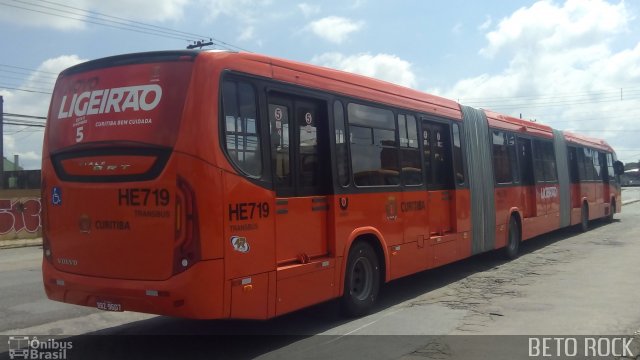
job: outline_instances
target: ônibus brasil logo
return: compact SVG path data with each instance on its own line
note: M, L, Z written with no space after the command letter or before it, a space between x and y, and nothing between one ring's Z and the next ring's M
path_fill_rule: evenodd
M40 340L35 336L31 339L27 336L9 336L9 355L10 359L57 359L62 360L67 359L67 351L72 349L73 345L71 341L64 341L53 339Z
M58 119L64 119L75 116L79 117L87 115L92 115L115 112L118 113L128 110L139 111L152 111L159 103L162 96L162 88L156 84L150 84L148 85L143 85L86 91L79 94L73 94L69 103L67 103L68 97L64 95L61 102Z

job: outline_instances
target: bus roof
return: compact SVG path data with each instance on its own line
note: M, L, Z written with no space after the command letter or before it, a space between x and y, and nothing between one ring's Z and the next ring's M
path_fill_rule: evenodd
M230 54L235 60L239 58L250 61L263 63L271 66L271 77L275 79L305 86L372 101L381 102L394 106L421 111L427 111L455 119L461 120L462 116L459 104L452 100L429 94L381 80L347 72L299 62L257 54L241 52ZM200 56L217 56L208 52L203 52ZM229 65L233 66L231 61Z
M613 153L614 151L608 143L604 140L573 133L568 131L563 131L566 140L570 143L587 146L601 150L607 151Z
M547 125L517 118L507 115L500 114L490 110L484 110L490 126L520 133L541 136L548 138L553 137L553 129Z
M102 68L144 63L183 60L192 60L202 51L198 50L175 50L173 51L156 51L126 54L111 56L81 63L70 67L64 70L60 74L61 76L65 76L73 74Z
M462 119L460 104L455 101L366 76L285 59L252 53L214 50L176 50L174 51L157 51L118 55L90 61L73 66L63 71L60 76L106 67L162 61L192 61L197 57L209 58L216 61L222 60L229 69L247 69L243 66L235 66L241 64L260 63L269 67L268 75L274 79L372 101L381 102L394 106L435 114L458 120ZM490 126L520 133L524 133L549 138L553 137L553 130L550 126L498 113L491 110L484 110ZM612 148L603 140L563 131L565 138L568 142L613 152ZM267 75L264 71L258 71L259 75Z
M458 120L462 120L461 105L456 101L365 76L295 61L251 53L238 52L228 54L237 61L239 57L250 62L259 62L271 67L270 76L274 79L373 101L386 103L390 105L441 115ZM488 110L484 110L491 127L547 138L553 138L553 128L544 124L522 119ZM614 151L605 141L564 131L565 139L569 142L612 152ZM215 56L212 51L204 51L200 55Z

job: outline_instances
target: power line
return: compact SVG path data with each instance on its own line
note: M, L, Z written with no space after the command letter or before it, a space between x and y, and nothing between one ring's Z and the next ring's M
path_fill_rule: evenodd
M51 92L47 92L32 90L18 88L14 87L4 86L0 85L0 89L4 89L20 91L34 93L46 94L50 95L52 94Z
M0 1L0 5L4 5L10 7L16 8L43 14L50 15L73 20L114 28L116 29L132 31L145 34L186 41L192 41L186 38L160 34L147 31L136 30L134 29L122 27L102 22L93 21L61 14L57 14L41 10L31 9L26 7L4 3ZM35 6L39 6L31 4L29 5ZM40 7L46 8L48 7L41 6Z
M606 90L594 92L587 91L583 92L574 92L560 93L552 95L525 95L515 96L497 97L493 97L461 98L461 99L465 100L465 103L470 103L498 101L516 99L544 99L549 98L554 99L566 97L591 96L606 94L615 94L619 99L621 90L626 91L623 94L630 92L635 92L640 91L640 87L630 87L626 88L618 88L610 90Z
M636 158L640 157L640 153L637 154L629 156L626 156L623 158L628 159Z
M622 102L640 99L640 97L626 98L624 100L614 99L592 100L570 101L562 102L564 101L544 103L530 104L519 104L499 106L478 106L481 108L485 108L490 109L494 111L498 109L503 110L513 110L544 107L565 106L581 105L590 104L610 102Z
M507 112L511 110L517 110L531 108L550 107L580 105L635 100L640 99L640 87L629 87L627 88L618 88L614 90L606 90L595 92L577 92L549 95L528 95L504 97L470 98L462 99L461 102L477 107ZM545 116L539 115L535 116L544 118ZM555 113L550 116L556 116L559 115Z
M7 67L16 69L25 70L32 72L37 72L49 74L58 75L57 73L48 71L33 69L27 68L11 65L4 64L0 64L1 67Z
M33 129L31 126L25 125L19 125L23 127L22 129L14 131L7 131L5 128L4 134L13 136L19 133L30 133L41 132L45 129L41 128L37 128ZM18 126L16 125L9 125L12 126Z
M599 118L586 118L588 119L574 117L574 118L570 120L564 119L570 116L563 116L561 120L554 120L552 116L546 117L545 121L553 124L568 123L576 122L609 121L613 119L625 119L634 120L640 118L640 114L636 115L630 114L614 116L603 116ZM536 118L545 118L545 116L536 116ZM592 111L589 115L593 115ZM556 115L555 118L559 118Z
M640 129L569 129L569 131L584 132L640 132Z
M39 121L34 121L37 120L46 120L46 117L12 113L7 113L3 112L2 114L3 120L3 124L7 125L11 125L33 127L45 127L45 122ZM34 120L28 120L33 118Z
M12 117L8 117L4 116L5 124L7 120L19 125L24 125L28 126L32 125L37 126L44 126L46 122L38 121L25 120L21 119Z
M30 73L21 72L9 70L7 70L0 68L0 72L3 73L7 73L11 74L20 75L24 78L31 76L36 72L37 73L37 70L32 70L32 72ZM43 80L47 80L54 81L58 78L46 74L36 74L37 76ZM8 75L4 75L2 76L6 76Z
M3 124L8 125L16 125L27 126L36 127L40 127L44 128L45 126L45 124L25 124L20 122L16 122L8 121L6 121L11 119L5 119L5 120L3 123Z
M43 91L47 91L51 90L51 87L43 88L45 87L31 86L32 85L26 86L14 83L0 82L0 86L4 86L2 85L17 87L25 89L36 90Z
M0 88L3 88L8 89L12 88L16 90L28 91L44 93L48 94L52 94L50 92L46 92L51 89L48 89L29 86L24 86L16 84L4 83L0 83Z
M6 79L12 81L14 80L27 81L38 84L49 85L53 86L54 84L54 80L46 81L37 80L27 79L23 77L17 77L2 75L0 75L0 79Z
M43 0L38 0L38 1L57 5L89 13L98 15L103 17L121 20L134 23L140 24L147 27L152 28L169 31L178 34L183 34L189 36L193 36L199 39L208 38L218 44L222 45L227 48L231 50L231 48L247 52L251 52L251 51L235 45L229 43L216 38L209 35L204 35L177 30L166 27L159 26L141 22L129 19L105 14L89 10L74 7L62 4L55 2Z
M248 50L212 37L182 31L160 26L153 25L129 19L109 15L97 12L70 6L51 1L37 0L41 3L51 4L57 6L58 8L20 0L10 0L15 3L19 3L30 7L22 6L0 2L1 5L20 9L74 20L113 28L167 38L169 38L191 42L204 38L208 38L215 42L214 45L231 50L236 49L249 52ZM62 9L60 7L75 10L73 11Z
M30 118L35 119L46 120L47 118L43 116L37 116L20 114L10 113L6 113L6 112L2 115L17 117Z
M79 8L55 2L51 1L41 0L37 0L37 1L56 5L71 9L77 10L83 12L97 15L103 17L112 19L123 20L121 21L136 23L141 24L147 27L161 30L166 31L177 34L182 34L188 36L192 36L199 39L206 38L210 38L210 36L187 32L182 31L160 26L149 24L144 23L125 18L109 15L89 10ZM235 48L242 49L233 45L217 39L211 38L214 40L219 43Z

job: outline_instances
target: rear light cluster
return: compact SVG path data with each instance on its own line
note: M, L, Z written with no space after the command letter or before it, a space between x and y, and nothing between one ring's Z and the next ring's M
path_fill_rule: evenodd
M174 275L179 273L187 269L192 266L201 259L200 239L196 200L193 188L183 178L177 177L175 232L173 271Z
M41 229L43 245L43 256L48 262L53 263L52 258L52 252L50 242L47 235L47 232L49 228L48 219L48 212L46 206L41 206ZM42 178L41 191L41 204L47 204L47 191L46 180Z

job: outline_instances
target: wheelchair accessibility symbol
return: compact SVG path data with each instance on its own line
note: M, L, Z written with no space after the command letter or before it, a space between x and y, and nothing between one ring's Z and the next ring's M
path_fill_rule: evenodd
M53 187L51 197L52 205L56 206L60 206L62 203L62 198L61 189L58 187Z

